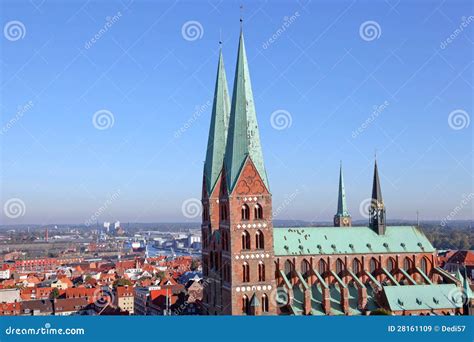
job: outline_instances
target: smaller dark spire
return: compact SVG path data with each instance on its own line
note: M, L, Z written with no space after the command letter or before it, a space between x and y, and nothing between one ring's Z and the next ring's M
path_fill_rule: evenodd
M383 202L381 190L379 177L378 172L377 161L375 160L374 172L373 183L372 196L372 200L376 201L378 203L383 204Z

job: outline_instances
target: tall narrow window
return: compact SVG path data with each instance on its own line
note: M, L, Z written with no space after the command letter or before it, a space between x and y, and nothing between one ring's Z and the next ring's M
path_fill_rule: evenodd
M254 216L256 220L260 220L263 219L263 209L261 205L260 204L256 204L254 208Z
M265 294L263 294L262 297L262 312L266 312L265 313L269 311L269 305L268 296Z
M388 272L392 272L395 268L395 263L393 259L391 258L389 258L387 262L387 268Z
M293 264L290 260L286 260L285 263L285 273L288 279L290 279L292 277L294 268L293 265Z
M248 314L249 308L249 300L247 296L245 295L243 295L242 300L242 313L244 314Z
M370 261L370 272L373 274L377 269L377 264L378 264L376 259L374 258L373 257Z
M344 268L344 264L342 260L341 259L337 259L336 262L336 274L338 274L338 275L342 272Z
M244 282L245 283L250 281L250 274L249 267L248 263L245 262L242 266L242 282Z
M243 231L241 239L242 239L242 250L250 250L251 246L250 239L250 235L247 231Z
M258 266L258 276L260 282L265 281L265 266L261 261Z
M427 262L426 258L424 256L421 260L421 269L423 273L427 274L428 269Z
M357 275L361 270L361 265L358 259L354 259L352 262L352 270L355 275Z
M405 271L409 271L411 268L411 262L409 258L407 256L404 260L403 264L403 268Z
M246 221L250 219L250 210L248 206L249 205L244 204L243 206L242 204L241 212L242 216L242 220Z
M258 230L256 233L256 248L259 249L264 249L264 235L262 231Z
M310 275L310 268L311 270L310 264L305 258L301 263L301 272L305 281Z
M318 270L321 275L324 275L326 273L327 269L326 263L325 261L321 259L318 263Z

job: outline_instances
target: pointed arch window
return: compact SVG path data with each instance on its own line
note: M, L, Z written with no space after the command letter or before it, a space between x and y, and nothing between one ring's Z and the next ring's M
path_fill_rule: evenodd
M262 297L262 312L266 313L267 312L269 311L269 305L268 296L265 294L263 294Z
M428 270L428 263L426 258L424 256L421 260L421 264L420 264L422 272L426 274L427 274Z
M259 249L264 249L264 235L262 231L261 230L257 230L256 235L256 248Z
M387 268L388 272L392 272L395 268L395 260L394 262L393 258L389 258L387 262Z
M376 271L378 267L378 263L376 259L374 258L373 257L370 261L370 271L372 274Z
M357 275L361 270L361 265L360 261L356 258L352 261L352 269L353 273Z
M226 204L221 204L220 207L220 213L221 219L222 221L226 221L228 217L227 206Z
M246 283L250 281L250 274L249 265L246 261L242 266L242 282Z
M318 266L318 272L322 275L324 275L325 274L327 270L327 266L325 261L321 259L320 261L319 259Z
M409 258L407 257L406 256L403 262L403 268L405 271L409 271L411 268L411 262Z
M254 214L255 220L262 220L263 218L263 209L261 205L260 204L256 204L254 208Z
M244 314L248 314L249 308L249 297L248 299L247 295L243 295L242 300L242 313Z
M310 275L310 271L311 269L310 264L306 259L303 259L302 263L301 261L301 272L304 279L307 279Z
M262 262L261 261L258 265L258 278L260 282L265 281L265 264Z
M285 263L285 273L288 279L290 279L292 277L294 269L293 263L289 260L286 260Z
M241 212L242 220L244 221L248 221L250 218L250 210L248 206L249 205L244 204L243 206L242 204Z
M336 274L340 274L344 269L344 264L342 260L341 259L337 259L336 262Z
M250 235L247 231L243 231L241 239L242 239L242 250L250 250L251 246Z

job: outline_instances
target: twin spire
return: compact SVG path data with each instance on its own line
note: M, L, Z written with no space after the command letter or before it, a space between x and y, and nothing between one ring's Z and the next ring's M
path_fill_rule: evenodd
M268 183L261 146L251 83L242 30L240 34L232 100L230 107L225 72L223 64L222 52L220 52L219 63L211 122L207 153L204 170L204 174L206 185L206 190L209 195L213 192L223 166L225 171L226 183L230 194L233 189L248 157L251 160L268 190Z

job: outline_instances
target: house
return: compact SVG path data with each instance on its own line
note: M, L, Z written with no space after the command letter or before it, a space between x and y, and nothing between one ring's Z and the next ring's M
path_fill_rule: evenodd
M15 316L20 315L21 311L21 303L19 302L15 302L13 303L1 303L0 306L0 316Z
M54 309L54 314L57 316L63 316L76 315L90 308L90 302L85 298L58 298L53 301Z
M129 314L134 314L134 292L133 287L129 286L118 286L115 291L116 292L114 300L114 305L119 308L123 311L128 311Z
M38 300L23 301L21 307L21 315L30 316L40 316L53 315L54 310L53 309L53 301L50 299L36 299Z

